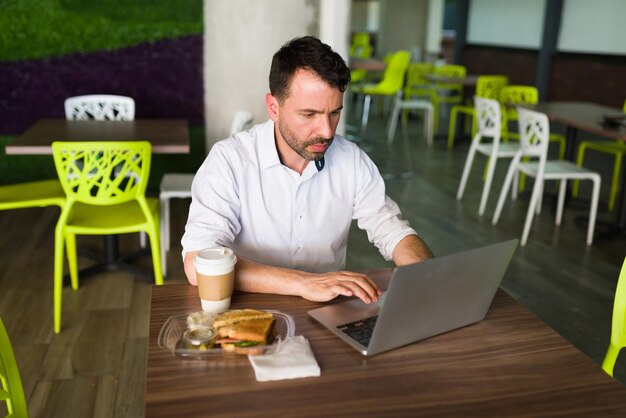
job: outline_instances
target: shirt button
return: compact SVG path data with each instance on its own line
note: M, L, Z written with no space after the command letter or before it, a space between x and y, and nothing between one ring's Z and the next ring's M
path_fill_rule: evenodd
M298 215L298 219L302 219L303 217L303 215Z

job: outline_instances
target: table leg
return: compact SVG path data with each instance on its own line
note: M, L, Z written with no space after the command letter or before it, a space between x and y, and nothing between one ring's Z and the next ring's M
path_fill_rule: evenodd
M145 255L151 255L149 247L130 254L125 256L121 256L119 250L119 235L106 235L103 237L104 243L104 255L90 250L80 249L79 256L85 256L98 261L98 264L89 267L79 271L79 280L86 279L92 276L106 271L121 270L143 278L148 282L154 283L154 273L140 268L129 263ZM64 285L69 286L70 282L69 274L64 275Z

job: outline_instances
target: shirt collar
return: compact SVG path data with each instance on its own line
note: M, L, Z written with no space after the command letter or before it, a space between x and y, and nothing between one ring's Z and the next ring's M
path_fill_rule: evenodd
M262 126L257 151L259 158L260 167L262 170L273 166L281 164L278 154L274 137L274 122L270 119Z
M258 142L258 149L257 151L259 158L260 167L262 170L276 165L281 165L280 158L279 158L274 136L274 130L275 126L274 122L270 119L261 128L260 140ZM337 141L337 137L327 150L324 157L324 169L320 171L327 170L329 163L332 164L332 157L329 158L336 141ZM314 167L315 167L315 172L319 172L312 161L308 163Z

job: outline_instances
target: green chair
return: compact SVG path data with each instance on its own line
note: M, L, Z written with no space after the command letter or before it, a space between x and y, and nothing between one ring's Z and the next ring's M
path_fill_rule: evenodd
M368 32L356 32L352 35L352 39L350 47L350 53L351 51L352 53L353 49L360 47L358 46L370 45L370 36Z
M499 100L501 88L508 84L508 77L501 75L486 75L478 77L476 87L476 96L478 97ZM460 113L467 115L471 118L471 132L472 138L476 136L477 129L476 114L475 107L472 105L465 105L459 104L453 106L450 113L449 129L448 134L448 149L452 149L454 145L454 141L456 128L457 115Z
M439 109L442 104L459 104L463 102L463 85L457 83L436 81L431 89L431 99L434 109L434 132L438 133L439 113ZM466 67L461 65L445 64L447 65L435 66L433 71L433 75L443 78L456 79L460 79L465 77L467 73Z
M17 364L11 344L5 326L0 318L0 402L5 402L8 414L6 418L27 418L29 415L24 392Z
M393 97L403 88L405 75L410 61L410 51L398 51L391 56L388 63L385 68L383 78L378 84L366 84L357 88L356 92L365 95L363 109L361 125L361 136L365 135L367 129L371 100L371 96Z
M57 224L55 234L54 277L54 333L60 333L63 278L63 244L67 247L67 254L72 288L76 290L78 286L78 277L76 247L76 235L105 235L131 233L143 231L148 235L152 253L155 282L158 286L163 283L160 255L158 215L158 199L146 199L145 192L150 172L151 154L151 144L145 141L111 142L92 142L53 142L52 148L56 171L67 197Z
M430 63L425 63L421 62L419 63L411 63L408 67L406 77L406 83L403 90L404 99L408 100L416 96L430 98L431 94L432 83L423 76L433 73L433 65Z
M611 211L614 209L616 200L619 190L620 175L622 159L626 152L626 142L615 140L600 140L596 141L582 141L578 147L577 165L582 166L584 159L584 154L587 149L614 155L615 157L608 206L608 210ZM572 195L577 198L579 187L579 183L577 180L573 185ZM623 110L626 114L626 100L623 106Z
M419 63L410 63L407 69L405 87L404 85L403 92L404 102L410 101L415 97L428 99L430 102L432 83L424 77L432 73L434 66L430 63L421 62ZM403 112L404 123L408 120L408 114L409 110L405 109Z
M626 347L626 257L622 265L620 276L618 279L614 300L611 336L610 343L602 365L603 370L613 377L613 370L621 348Z

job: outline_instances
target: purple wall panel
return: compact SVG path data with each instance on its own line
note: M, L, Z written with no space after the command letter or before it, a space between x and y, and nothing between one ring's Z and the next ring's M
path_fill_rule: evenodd
M113 51L81 54L40 60L0 63L0 135L18 135L39 119L47 117L64 117L63 103L66 97L87 94L113 94L129 96L136 100L136 118L183 118L196 125L203 124L203 83L202 34L169 40L165 40Z

